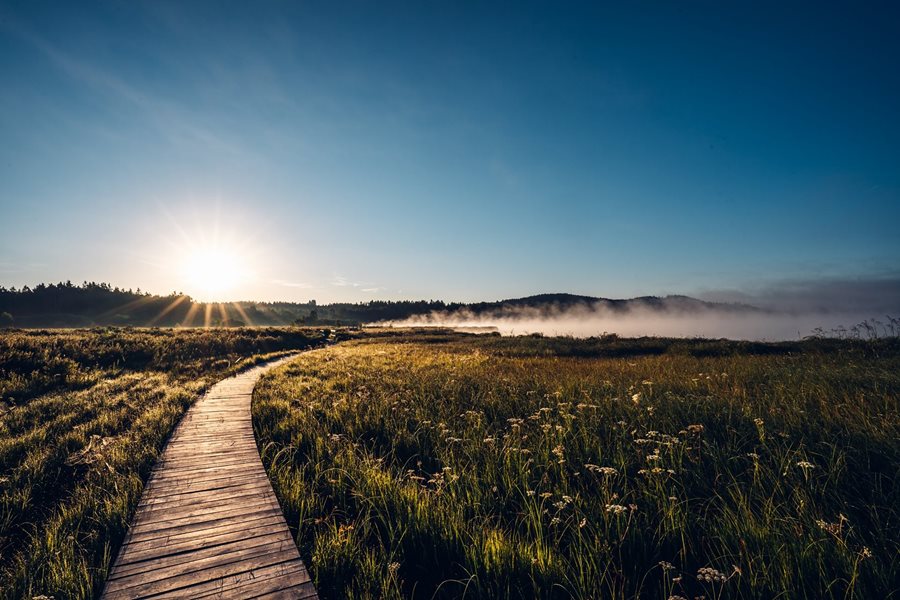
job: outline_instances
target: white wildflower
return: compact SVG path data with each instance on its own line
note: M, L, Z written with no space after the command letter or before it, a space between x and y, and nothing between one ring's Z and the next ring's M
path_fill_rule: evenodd
M726 575L716 569L709 567L699 568L697 575L697 579L702 582L715 583L723 583L727 581Z

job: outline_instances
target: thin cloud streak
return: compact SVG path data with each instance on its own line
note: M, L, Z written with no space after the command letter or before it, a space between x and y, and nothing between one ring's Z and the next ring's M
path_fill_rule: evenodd
M353 281L341 275L335 275L329 282L331 286L338 287L344 287L357 288L364 292L374 292L382 290L383 288L374 286L373 282L365 282Z
M42 264L19 264L10 262L0 261L0 273L7 274L14 274L25 273L31 270L45 266Z
M295 288L302 289L314 289L314 285L304 282L296 282L279 279L273 279L272 283L285 287Z

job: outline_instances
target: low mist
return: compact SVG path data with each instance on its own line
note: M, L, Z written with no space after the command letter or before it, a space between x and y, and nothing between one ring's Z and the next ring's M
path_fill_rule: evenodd
M852 327L866 320L872 321L871 315L822 313L795 314L787 313L742 313L710 311L694 314L670 314L640 310L611 313L604 311L569 310L552 315L530 315L524 310L521 314L485 315L477 316L463 312L449 314L433 313L427 316L377 324L402 327L423 326L438 326L475 331L482 328L488 328L498 331L503 335L520 335L536 333L552 336L589 337L611 332L626 337L648 336L721 338L766 341L794 340L817 333L829 336L855 336ZM878 335L885 335L886 328L879 327ZM863 328L857 335L869 337ZM881 318L884 327L888 325L886 318Z
M709 292L702 295L706 301L686 309L682 297L664 298L658 306L649 307L640 300L626 301L613 309L608 302L562 307L552 304L537 307L501 306L491 312L463 310L433 313L398 321L378 323L393 326L440 326L475 331L479 328L490 328L504 335L522 335L536 333L552 336L588 337L611 333L626 337L647 336L725 338L741 340L768 341L796 340L813 335L832 337L872 337L897 336L900 331L900 279L888 278L873 280L853 280L791 281L749 292Z

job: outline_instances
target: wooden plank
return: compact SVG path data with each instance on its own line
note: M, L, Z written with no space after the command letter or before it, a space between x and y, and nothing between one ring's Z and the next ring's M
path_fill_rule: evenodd
M236 476L226 475L213 475L203 478L188 478L182 479L170 478L168 481L156 483L153 487L147 486L146 490L154 489L154 496L165 496L169 494L182 492L185 488L185 484L190 483L193 490L215 489L237 483L265 479L265 477L255 473Z
M153 572L132 578L107 581L107 591L111 598L147 598L162 592L186 587L200 583L205 583L262 567L278 564L292 560L292 550L271 551L267 548L261 548L255 551L250 550L228 562L222 562L207 566L202 563L171 568L160 572Z
M280 551L291 545L293 541L286 541L279 531L274 533L262 532L254 537L248 536L215 546L188 549L163 555L146 556L142 559L129 563L121 563L116 575L110 578L111 582L120 579L126 579L143 573L154 572L150 577L158 577L168 569L183 569L190 572L197 569L197 562L207 567L234 562L234 558L244 556L251 552L256 552L272 550Z
M171 486L167 489L155 488L153 496L142 501L140 506L153 506L186 499L196 498L202 495L228 491L234 493L253 487L265 490L265 481L252 475L248 475L244 477L214 480L210 482L196 482L191 487L181 486Z
M155 530L185 525L193 523L202 523L225 517L239 516L243 514L249 514L261 511L280 511L280 507L274 498L266 498L261 501L207 506L201 511L185 511L174 514L156 513L145 515L145 511L140 511L134 521L134 525L146 530Z
M246 481L258 478L259 474L251 472L239 472L229 471L222 473L207 473L200 475L176 476L174 475L163 478L155 482L152 486L148 485L145 489L145 493L149 490L154 490L154 494L158 491L162 493L170 492L174 488L181 488L185 486L195 486L195 489L201 489L202 486L207 485L214 487L217 483L242 481Z
M204 442L200 442L196 440L189 444L185 443L177 443L171 444L165 453L164 458L173 458L188 455L192 456L197 454L206 453L224 453L230 450L234 450L238 451L243 450L255 451L256 447L255 443L249 440L237 439L239 438L225 439L220 433L215 440Z
M169 600L177 598L206 599L212 598L239 597L240 590L249 587L256 589L263 593L268 591L270 580L294 579L288 563L283 563L236 574L221 580L196 584L188 588L163 593L154 597L154 600ZM261 584L259 588L252 587L257 584Z
M216 473L232 472L237 473L253 471L247 464L224 464L219 467L198 465L195 467L173 466L162 471L161 477L170 477L175 476L180 477L199 476Z
M161 520L155 517L162 511L168 511L169 515L162 518L170 520L181 516L188 512L196 514L196 510L217 510L231 505L237 502L254 503L259 506L270 505L272 503L266 502L269 492L265 487L258 485L228 488L217 490L208 490L198 494L186 494L179 497L169 496L141 507L148 519ZM195 511L188 511L189 507L194 507Z
M168 520L198 516L203 516L213 511L222 510L232 507L237 503L258 506L264 506L268 505L277 508L277 504L272 504L268 488L261 489L257 488L238 494L231 493L203 495L199 498L182 501L175 501L174 505L170 503L144 505L140 516L147 521Z
M293 578L289 576L280 576L258 581L246 581L227 590L229 596L236 597L246 598L246 593L258 594L252 598L260 598L267 594L289 592L293 593L288 598L294 598L303 597L302 592L306 589L314 590L311 581L304 584L297 584ZM196 596L192 596L192 598L221 598L221 592L213 592L213 593Z
M295 600L299 598L308 598L315 597L315 591L311 583L296 585L255 596L250 596L247 600Z
M250 454L258 453L256 446L245 442L230 441L226 443L219 442L215 444L210 443L205 445L198 444L193 447L186 445L182 445L160 457L161 461L168 463L179 461L192 460L199 462L203 458L226 458L231 455ZM159 468L166 468L162 463Z
M190 532L203 531L215 531L222 527L234 522L248 522L255 519L283 516L280 510L272 507L263 507L250 512L245 510L221 512L209 515L202 519L172 521L153 524L141 524L140 528L135 526L126 539L124 546L133 541L158 540Z
M289 359L283 359L249 369L246 373L220 382L197 400L179 424L151 474L126 539L113 566L101 598L108 600L127 598L316 598L316 593L260 461L253 432L250 405L253 388L261 373Z
M167 552L173 554L184 552L194 549L203 549L215 546L220 546L235 541L264 534L271 531L273 524L278 523L271 519L264 519L253 522L241 522L228 527L218 528L214 534L205 530L166 538L164 551L160 549L158 540L150 540L145 542L131 543L128 554L120 561L120 565L143 561L154 557L163 556L162 552Z
M194 460L186 459L171 460L162 459L161 466L166 472L193 472L201 468L205 469L220 470L226 467L234 467L248 471L252 470L247 464L249 458L254 458L254 454L250 453L245 453L236 455L232 453L216 461L214 467L202 467L202 465L209 465L211 461L204 460L202 456Z

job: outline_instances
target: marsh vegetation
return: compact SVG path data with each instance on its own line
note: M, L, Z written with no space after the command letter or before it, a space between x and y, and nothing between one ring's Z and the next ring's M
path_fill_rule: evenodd
M264 378L254 394L254 421L265 464L323 598L694 598L885 598L900 591L900 480L900 348L894 340L815 340L786 344L669 340L506 338L432 333L361 340L311 352Z
M263 461L323 598L435 597L654 598L853 598L890 597L900 591L900 487L900 346L896 339L818 339L776 344L696 340L471 336L438 330L405 331L385 329L353 334L359 338L310 352L263 379L254 396L254 423ZM269 356L322 343L330 332L295 328L194 330L116 329L4 332L0 343L0 597L92 598L99 592L147 477L169 434L198 393L216 381Z
M42 595L58 598L91 598L99 593L151 469L170 432L198 394L215 381L273 355L318 344L323 340L323 331L294 329L144 330L101 330L9 331L0 334L0 598L25 598Z

